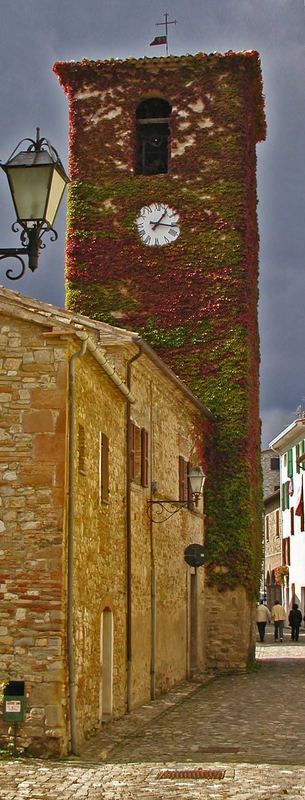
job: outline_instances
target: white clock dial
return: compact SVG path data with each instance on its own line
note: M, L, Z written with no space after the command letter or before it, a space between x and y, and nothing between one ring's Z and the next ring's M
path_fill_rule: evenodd
M142 207L139 214L136 219L136 224L139 235L143 243L148 246L161 246L175 242L180 233L179 220L179 216L177 212L168 206L162 203L153 203L149 205Z

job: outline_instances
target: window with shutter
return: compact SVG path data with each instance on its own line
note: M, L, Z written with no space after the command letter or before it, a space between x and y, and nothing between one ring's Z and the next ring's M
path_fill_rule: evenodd
M290 534L293 535L294 535L294 510L293 506L290 510Z
M141 484L141 430L139 426L135 425L134 428L135 452L135 457L134 461L135 465L134 481L138 484Z
M141 451L142 439L141 430L139 426L134 422L130 420L129 447L130 469L130 479L141 486L142 480L142 470Z
M282 564L284 567L287 563L286 556L286 539L283 539L282 542Z
M290 538L288 538L286 539L287 547L287 552L286 550L287 556L287 560L286 562L289 567L290 565Z
M298 462L299 456L301 455L300 448L300 444L299 442L296 446L296 467L297 473L300 473L301 468L299 463Z
M148 433L146 429L142 427L141 432L141 484L144 488L148 486L148 481L149 477L148 470L149 461L148 452Z
M108 438L105 433L100 432L100 454L99 477L99 490L100 502L108 502L109 498L109 442Z
M188 478L189 473L191 472L192 466L191 462L187 462L187 492L188 508L191 510L195 509L194 508L194 503L193 496L189 479Z
M277 510L276 513L276 537L279 538L280 532L280 521L279 510Z
M186 460L181 456L179 456L179 501L186 502L188 501L188 479L187 472L188 464Z
M85 474L85 431L83 425L79 424L78 427L78 469L81 474Z
M293 450L291 447L288 451L288 460L287 473L290 478L294 477L293 476Z
M135 423L132 421L130 421L129 430L129 464L130 476L130 480L133 481L135 476Z
M290 503L289 502L289 487L290 481L286 481L282 486L282 510L284 511L289 508Z

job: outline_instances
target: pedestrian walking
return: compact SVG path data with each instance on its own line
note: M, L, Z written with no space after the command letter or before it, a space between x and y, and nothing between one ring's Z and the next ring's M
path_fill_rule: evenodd
M283 641L283 632L284 622L286 619L286 615L285 610L278 600L274 604L271 611L271 617L274 622L274 640L278 640L279 637L281 642Z
M288 617L288 621L291 628L291 639L298 642L299 636L299 630L302 620L302 614L298 607L298 603L294 603Z
M268 621L270 624L271 618L270 612L266 604L265 606L262 599L257 607L256 616L257 627L259 633L260 641L263 642L265 637L265 629Z

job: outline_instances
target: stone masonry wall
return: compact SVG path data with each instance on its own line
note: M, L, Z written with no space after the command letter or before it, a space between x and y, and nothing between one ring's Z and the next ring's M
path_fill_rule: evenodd
M19 726L20 738L18 742L33 752L59 755L66 747L66 701L64 661L65 657L63 590L63 517L66 413L66 368L64 347L45 339L42 327L16 318L0 317L0 598L1 602L0 623L0 681L17 680L25 681L27 720ZM0 719L0 737L6 738L9 724Z
M136 705L150 698L151 669L155 676L155 693L164 692L187 675L190 667L190 569L184 561L184 548L192 542L203 543L203 510L201 502L198 511L181 510L166 522L158 523L151 521L147 513L147 501L151 499L151 483L157 482L157 490L152 499L179 499L178 472L178 455L195 464L201 463L202 452L197 452L198 440L198 429L202 421L200 413L185 400L182 395L157 368L153 366L144 355L133 364L131 389L136 401L130 412L135 423L148 431L150 449L148 487L144 488L133 482L131 494L132 530L132 704ZM201 620L198 633L197 650L198 666L203 667L204 657L203 646L203 570L199 570L198 614ZM153 612L151 595L154 573L156 584L156 653L155 664L151 663L151 645Z
M205 604L206 610L205 623L206 652L207 656L206 663L210 672L216 673L234 670L241 671L245 670L249 664L254 661L255 656L256 616L256 604L248 602L243 586L233 590L219 591L214 587L206 586L205 595Z
M126 709L126 467L126 400L91 356L87 354L76 362L75 406L76 410L75 445L74 541L74 621L77 697L78 735L80 740L98 728L103 712L103 673L101 636L102 615L105 608L113 614L113 716L122 715ZM109 502L99 502L99 436L101 431L109 438ZM83 472L79 471L77 435L78 424L83 425L85 440L85 463Z

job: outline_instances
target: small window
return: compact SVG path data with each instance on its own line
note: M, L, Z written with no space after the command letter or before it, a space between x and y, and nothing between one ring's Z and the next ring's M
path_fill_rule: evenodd
M270 460L270 468L272 471L276 471L279 470L279 457L272 457Z
M100 447L99 470L99 494L100 502L108 502L109 498L109 441L107 435L100 431Z
M79 424L78 427L78 468L80 473L85 474L85 431L83 425Z

